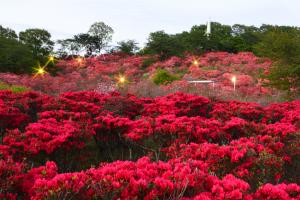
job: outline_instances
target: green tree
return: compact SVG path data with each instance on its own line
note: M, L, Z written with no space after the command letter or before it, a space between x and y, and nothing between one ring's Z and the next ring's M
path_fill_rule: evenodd
M18 37L15 31L9 28L4 28L4 27L0 25L0 37L3 37L9 39L17 39Z
M97 22L92 25L87 33L81 33L73 36L73 38L58 41L60 48L58 52L60 55L67 56L71 54L72 55L83 53L88 56L100 54L102 50L106 47L111 40L112 39L113 29L109 26L102 22Z
M43 29L28 29L19 33L19 40L24 44L30 47L33 53L36 58L41 59L45 57L49 56L53 49L54 43L55 42L51 41L51 34L47 31Z
M3 72L22 73L31 73L33 68L37 63L31 51L30 47L27 46L14 39L9 39L2 37L0 37L0 71Z
M253 52L254 48L253 50L254 45L258 43L259 41L259 28L252 26L247 26L239 24L236 24L232 26L233 43L234 47L234 48L236 52L246 51Z
M162 60L168 58L172 56L182 56L184 48L182 44L177 38L175 35L170 35L166 33L163 31L158 31L156 32L150 33L146 47L144 50L145 55L146 54L158 54Z
M300 30L295 29L293 30L286 30L286 31L279 29L274 29L266 32L261 35L259 43L255 45L255 50L257 54L261 56L268 57L276 61L279 61L284 64L292 64L299 63L300 61L300 56L299 52L300 48L300 39L299 41L300 34Z
M104 23L105 22L97 22L93 24L92 24L88 32L89 36L87 41L89 42L89 47L93 53L99 54L103 48L107 46L110 41L112 40L112 36L114 32L112 28Z
M201 25L199 26L193 26L190 31L191 32L183 32L180 37L181 39L181 40L188 51L193 53L195 54L199 54L203 53L207 50L206 47L207 46L206 44L208 39L205 35L206 29L206 25Z
M94 43L97 39L89 34L85 33L80 33L82 34L75 35L73 39L80 51L85 51L85 54L89 56L93 54L94 51L95 53Z
M212 33L209 37L207 41L205 49L207 50L205 51L221 51L232 52L236 52L236 50L233 45L233 39L232 41L233 36L232 35L232 31L231 26L221 24L216 22L212 22L211 25Z
M59 47L56 53L61 57L67 57L71 55L78 55L80 52L82 48L81 44L80 44L73 39L66 39L64 40L58 40L57 43L59 46Z
M132 55L136 53L139 49L140 48L136 45L139 44L134 40L128 40L126 41L122 41L118 42L117 51L125 53L129 55Z
M272 27L268 26L261 35L260 42L255 46L255 50L258 55L271 58L274 62L274 65L267 77L270 81L270 85L280 89L286 90L295 89L299 92L300 82L300 32L299 28L283 27Z
M195 54L211 51L219 51L236 52L236 50L233 43L233 39L232 30L230 26L224 25L221 24L216 22L212 22L211 25L212 32L208 38L206 35L206 25L193 26L190 31L189 33L183 32L184 36L182 42L183 40L183 46L190 52L197 53Z

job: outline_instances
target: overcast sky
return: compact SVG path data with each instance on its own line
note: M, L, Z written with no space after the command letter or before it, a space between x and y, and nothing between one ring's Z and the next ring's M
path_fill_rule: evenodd
M53 39L63 39L71 36L75 34L86 32L91 24L97 21L102 21L111 26L115 32L113 38L114 42L127 39L135 39L142 45L145 43L149 33L160 30L164 30L168 33L176 33L189 30L193 25L204 24L209 20L231 25L236 23L259 26L263 23L272 24L300 26L300 0L0 0L0 25L19 31L28 28L44 28L51 32Z

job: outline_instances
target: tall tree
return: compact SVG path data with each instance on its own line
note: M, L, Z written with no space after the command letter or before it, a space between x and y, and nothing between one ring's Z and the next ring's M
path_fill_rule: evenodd
M9 39L17 39L18 37L15 31L9 28L4 28L4 27L0 25L0 37L3 37Z
M183 48L184 50L182 43L177 39L175 35L170 35L166 33L163 31L159 31L151 33L150 34L146 47L144 51L147 55L147 53L152 54L159 54L161 59L166 59L172 56L181 56L183 53Z
M252 26L247 26L239 24L236 24L232 26L233 45L237 52L244 51L251 51L252 53L254 45L258 43L259 41L259 28Z
M125 41L122 41L118 42L117 51L125 53L129 55L132 55L136 53L137 50L138 52L139 47L137 45L138 43L134 40L129 40Z
M57 43L59 46L58 51L57 49L57 54L61 57L66 57L70 55L78 55L82 51L82 47L80 43L79 43L74 39L67 39L63 40L58 40Z
M32 72L32 68L37 64L35 59L29 47L19 42L18 40L5 38L4 37L0 37L0 72L24 73L28 73Z
M291 89L294 91L300 92L300 29L295 27L296 28L286 27L270 27L269 25L267 30L264 26L263 31L266 31L261 34L260 42L256 46L255 44L255 49L258 55L271 58L274 62L274 65L267 77L270 81L270 85L274 86L280 89L291 91Z
M52 51L53 49L54 43L51 39L51 34L47 31L43 29L28 29L19 33L19 39L23 44L28 45L31 49L33 53L36 57L37 58L41 59L42 58L49 55Z
M90 50L93 53L99 54L103 48L107 46L110 41L112 40L112 36L114 32L112 28L104 23L105 22L97 22L93 24L92 24L88 32L89 35L88 40Z

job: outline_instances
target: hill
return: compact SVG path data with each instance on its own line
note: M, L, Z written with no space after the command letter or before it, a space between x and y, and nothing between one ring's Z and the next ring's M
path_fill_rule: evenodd
M243 52L236 54L221 52L212 52L199 57L198 56L188 55L182 58L178 57L172 57L164 61L160 61L156 56L129 56L122 54L108 54L97 57L83 58L77 58L66 60L58 60L56 65L58 72L56 76L52 76L48 73L41 76L19 75L8 73L0 73L0 80L9 84L23 85L37 91L41 91L47 94L57 95L64 92L71 91L97 91L102 93L114 91L123 91L135 94L141 96L153 96L162 95L174 92L182 92L198 94L206 96L215 96L225 98L229 98L233 96L236 98L249 98L255 99L276 96L277 91L264 86L265 81L260 76L268 73L272 63L269 59L260 58L251 53ZM192 84L188 82L194 80L209 80L214 82L214 84ZM160 85L155 84L154 77L162 79ZM236 90L234 91L232 77L236 77ZM172 81L168 81L167 77L173 77ZM120 82L120 78L124 79L123 83Z

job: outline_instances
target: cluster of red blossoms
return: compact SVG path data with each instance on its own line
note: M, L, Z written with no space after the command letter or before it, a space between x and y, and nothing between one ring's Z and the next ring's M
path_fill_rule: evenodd
M0 80L9 84L20 85L25 86L34 90L53 95L60 94L69 91L97 91L103 93L114 91L118 89L117 84L117 77L121 75L126 77L127 85L131 92L139 92L145 83L152 82L153 76L159 68L167 70L168 72L181 78L181 81L176 81L166 86L163 85L158 88L163 91L178 91L183 92L187 91L191 86L187 81L194 80L211 80L215 82L214 86L210 83L209 87L211 90L222 91L224 95L232 94L233 90L232 77L236 76L236 89L240 94L245 95L258 96L264 94L271 94L271 90L263 86L264 81L259 78L262 73L267 73L271 65L271 61L266 59L256 57L253 53L243 52L236 54L232 54L224 52L213 52L200 56L187 55L182 58L176 57L172 57L164 61L160 61L156 56L151 57L147 56L131 56L120 54L111 54L88 58L82 58L80 63L77 59L61 60L55 66L59 69L56 76L50 76L50 74L46 74L42 76L19 75L8 73L0 73ZM199 90L208 90L200 84L195 86L191 84Z
M263 107L258 104L233 101L211 100L204 97L181 93L177 93L154 98L141 98L131 95L123 96L119 93L71 92L54 97L32 92L16 94L4 90L0 94L0 199L180 199L199 199L258 200L268 199L273 200L300 199L300 101L273 104Z

